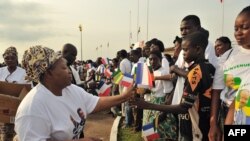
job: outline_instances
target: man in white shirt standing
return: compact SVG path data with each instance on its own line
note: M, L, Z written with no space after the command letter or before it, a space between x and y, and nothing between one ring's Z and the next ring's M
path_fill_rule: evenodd
M123 49L119 51L119 58L120 56L119 60L121 60L119 67L120 71L124 74L126 73L129 74L131 73L132 65L130 61L128 59L128 55L127 51ZM132 122L132 112L130 108L129 107L129 103L127 102L123 103L122 104L122 115L126 117L125 118L126 126L131 126ZM124 89L124 87L120 85L119 86L119 92L121 95Z

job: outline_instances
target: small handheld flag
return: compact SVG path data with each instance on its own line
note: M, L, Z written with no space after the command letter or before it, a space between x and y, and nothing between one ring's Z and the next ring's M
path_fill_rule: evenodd
M147 67L146 63L139 63L137 64L136 73L136 81L135 81L138 87L141 88L152 88L153 86L153 82L152 82L154 78L153 77L149 70L148 65Z
M100 81L96 90L96 91L98 94L98 96L109 96L111 91L111 85L107 85L104 81Z
M120 83L122 86L128 87L132 85L133 81L133 76L129 74L124 74L124 75Z
M154 128L153 123L151 123L144 125L142 128L142 133L146 140L149 141L153 141L160 138L160 135L156 132L155 132Z
M113 81L115 84L119 84L123 77L123 75L121 71L119 70L115 72L114 72L112 76L113 77Z

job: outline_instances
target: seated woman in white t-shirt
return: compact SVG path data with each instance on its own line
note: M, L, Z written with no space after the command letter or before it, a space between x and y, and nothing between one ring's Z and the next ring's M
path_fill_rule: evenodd
M24 69L18 66L18 54L16 48L11 46L12 47L7 48L4 53L3 55L4 61L6 65L5 67L0 68L0 81L4 81L10 83L15 83L24 84L28 83L25 79L26 73Z
M25 51L22 63L29 77L34 81L38 83L26 96L22 101L17 110L15 121L15 131L17 134L18 141L67 141L87 141L98 141L101 139L81 136L83 132L86 118L88 114L97 112L111 107L127 100L132 96L132 87L128 88L128 90L121 95L105 97L98 97L88 93L83 89L71 83L72 76L71 72L67 66L67 61L58 54L57 54L51 49L40 46L34 46Z

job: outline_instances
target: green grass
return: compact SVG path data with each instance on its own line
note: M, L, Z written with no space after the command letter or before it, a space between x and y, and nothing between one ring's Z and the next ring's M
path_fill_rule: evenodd
M120 123L118 130L118 136L117 140L120 141L144 141L142 137L141 136L141 132L135 132L133 129L133 127L128 128L126 127L127 128L122 128L123 124L122 125L123 121L123 118L122 120L121 118Z
M118 135L118 141L144 141L142 137L141 136L141 132L135 132L134 133L133 128L119 128Z

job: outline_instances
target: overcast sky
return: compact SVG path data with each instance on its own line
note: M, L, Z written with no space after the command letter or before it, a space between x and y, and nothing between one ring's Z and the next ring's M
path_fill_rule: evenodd
M83 27L82 36L82 51L83 59L96 59L97 56L106 56L110 58L115 57L116 52L121 49L125 49L129 52L129 39L130 31L132 35L131 43L137 42L137 24L141 27L138 40L147 40L147 22L148 24L148 39L157 38L164 42L165 48L173 46L172 42L176 35L180 35L179 28L181 20L187 15L194 14L200 17L202 26L210 31L210 41L214 42L214 40L222 35L228 36L232 40L234 40L233 32L234 28L234 21L238 13L245 7L250 4L250 0L224 0L223 5L220 0L139 0L139 15L138 12L138 0L0 0L0 53L1 55L8 46L15 46L18 50L20 62L23 52L29 47L35 45L41 45L49 47L57 51L60 50L65 43L73 43L78 49L78 54L77 58L81 59L81 33L78 28L81 23ZM149 9L147 10L147 2L149 1ZM224 21L223 18L223 6L224 4ZM0 57L0 63L4 60ZM147 11L148 11L148 22L147 21ZM109 42L109 48L106 46Z

